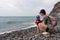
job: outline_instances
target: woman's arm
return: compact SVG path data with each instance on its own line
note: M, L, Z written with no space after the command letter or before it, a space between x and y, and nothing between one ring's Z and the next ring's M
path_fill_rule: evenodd
M44 16L43 23L46 24L47 24L48 18L48 16L46 16L45 18Z

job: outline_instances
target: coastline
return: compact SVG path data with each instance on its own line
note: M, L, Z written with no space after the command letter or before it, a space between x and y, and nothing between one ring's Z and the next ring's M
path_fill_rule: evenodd
M13 31L8 33L0 34L0 40L8 40L9 38L9 40L13 38L14 38L13 40L17 40L15 38L16 37L19 39L19 38L22 39L23 39L23 37L27 36L31 36L35 35L36 31L36 27L32 27L22 30Z
M15 30L6 31L4 32L0 32L0 35L7 33L10 33L14 31L24 30L34 27L36 27L36 25L34 25L24 28L19 29Z
M60 39L60 33L56 33L55 31L55 34L50 34L50 36L45 35L45 36L39 33L40 34L35 33L37 32L36 28L37 29L36 27L32 27L22 30L13 31L8 33L5 33L0 35L0 40L45 40L43 39L48 40L56 40Z

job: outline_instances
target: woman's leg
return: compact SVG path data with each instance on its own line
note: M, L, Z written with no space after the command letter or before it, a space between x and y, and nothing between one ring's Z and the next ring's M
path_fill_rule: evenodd
M46 31L47 27L48 26L43 23L39 23L38 26L41 32L42 31Z

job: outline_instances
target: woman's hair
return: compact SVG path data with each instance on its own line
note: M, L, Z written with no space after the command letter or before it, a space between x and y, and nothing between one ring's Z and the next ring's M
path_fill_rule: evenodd
M40 13L44 13L42 14L46 15L46 11L43 9L41 9Z

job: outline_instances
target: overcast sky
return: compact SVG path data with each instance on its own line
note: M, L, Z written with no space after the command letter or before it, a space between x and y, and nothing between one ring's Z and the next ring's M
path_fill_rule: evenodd
M57 3L59 1L60 1L60 0L4 0L0 0L0 16L34 16L38 14L41 9L45 9L47 12L47 14L51 11L55 3Z

